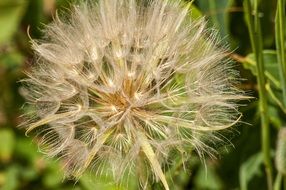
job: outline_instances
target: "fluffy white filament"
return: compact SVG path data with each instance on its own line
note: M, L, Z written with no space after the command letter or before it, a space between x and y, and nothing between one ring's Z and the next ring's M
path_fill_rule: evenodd
M183 156L196 149L200 155L204 152L211 153L215 150L208 146L205 140L214 141L219 138L212 132L231 127L239 120L240 114L237 110L236 101L242 98L240 91L235 88L236 74L214 32L207 29L204 20L192 20L189 15L189 5L179 0L157 0L145 4L135 0L99 0L97 4L83 3L74 7L67 18L57 18L44 29L45 38L40 41L33 41L33 48L37 55L37 62L28 73L29 78L24 80L25 88L24 94L35 111L32 118L25 124L27 132L35 131L39 137L42 151L51 156L58 156L65 164L66 175L78 177L87 169L91 168L99 174L104 165L113 172L115 179L119 179L127 171L145 171L145 167L169 189L162 167L170 158L170 152Z

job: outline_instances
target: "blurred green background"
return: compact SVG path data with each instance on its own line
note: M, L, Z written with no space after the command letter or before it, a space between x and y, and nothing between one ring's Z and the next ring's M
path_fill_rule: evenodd
M23 130L16 127L21 123L21 115L25 111L21 108L25 102L21 95L21 85L18 81L25 77L23 71L28 69L33 63L33 53L30 46L29 35L33 38L41 38L41 29L51 21L56 9L65 10L70 6L70 2L66 0L0 0L0 190L66 190L70 189L79 190L101 190L126 189L126 187L118 187L108 180L99 180L84 176L80 181L63 180L63 175L57 161L44 158L33 141L31 137L26 137ZM246 105L241 108L243 115L242 122L235 127L232 133L225 134L234 146L220 147L220 155L215 159L206 158L205 165L193 154L184 171L181 165L175 169L172 180L171 189L224 190L235 189L242 189L261 190L266 189L266 180L263 167L263 160L260 146L260 115L258 111L258 98L241 103ZM242 5L242 0L194 0L193 15L204 15L208 20L210 25L218 30L223 40L227 42L233 51L231 56L238 61L236 67L241 72L241 77L245 79L240 88L248 92L253 96L257 98L257 89L255 61L253 57ZM281 97L281 89L279 89L279 80L275 47L275 40L274 25L276 6L276 0L261 0L260 7L261 12L264 49L264 55L266 67L269 98L269 115L271 127L271 149L274 157L278 129L285 123L285 115L277 102ZM154 184L152 189L162 189L161 184ZM137 186L130 185L128 189L137 189Z

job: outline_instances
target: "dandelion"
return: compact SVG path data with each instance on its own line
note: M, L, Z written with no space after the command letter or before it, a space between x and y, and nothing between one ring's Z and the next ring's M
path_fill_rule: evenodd
M217 131L231 127L238 122L241 116L237 109L237 100L243 98L242 94L235 86L237 82L237 74L226 54L226 48L222 47L215 32L206 28L206 23L203 19L193 20L190 16L190 5L181 1L162 0L145 3L134 0L101 0L96 3L85 2L73 7L68 17L60 18L56 15L54 21L45 28L43 40L31 41L37 56L36 63L27 74L29 78L24 80L24 95L35 111L24 125L28 133L34 131L38 137L41 151L52 157L57 156L64 164L64 170L67 176L78 178L88 169L98 174L111 171L116 180L120 180L123 174L137 171L143 188L147 180L142 173L146 171L162 182L166 190L169 189L164 173L163 164L171 162L171 154L184 156L195 150L202 156L207 153L212 155L215 151L208 142L217 142L219 138Z

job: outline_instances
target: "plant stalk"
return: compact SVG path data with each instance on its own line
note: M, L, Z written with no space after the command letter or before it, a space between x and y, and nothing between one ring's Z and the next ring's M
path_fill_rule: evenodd
M266 89L266 81L264 73L264 67L263 54L262 49L263 51L263 46L261 28L260 21L258 13L258 1L256 0L254 2L254 18L252 15L251 5L250 0L244 0L244 7L251 43L252 49L254 53L256 61L257 67L257 78L259 90L259 106L261 117L261 135L263 158L266 172L268 188L270 190L272 190L272 186L273 182L272 177L272 169L270 149L270 137L269 124L267 99L266 94L267 94Z
M283 175L279 172L276 177L274 185L274 190L281 190L282 189L281 186L282 188Z
M281 85L283 96L283 107L286 108L286 64L285 45L285 16L286 18L285 11L285 0L277 0L277 5L275 21L275 36L277 53L277 57L279 66Z

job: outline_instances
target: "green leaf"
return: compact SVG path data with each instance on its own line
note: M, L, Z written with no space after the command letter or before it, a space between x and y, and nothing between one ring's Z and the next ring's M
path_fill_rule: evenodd
M282 99L282 87L279 74L279 70L276 51L272 50L263 50L263 55L265 70L264 72L267 79L266 89L268 93L270 100L275 104L279 106L284 113L286 113L286 109L281 101ZM242 61L244 68L249 69L252 73L253 75L257 76L257 69L255 60L254 55L252 52L251 54L247 55L243 62ZM277 124L278 124L277 121L273 121Z
M11 159L15 144L15 139L13 131L10 129L1 129L0 132L0 161L7 162L11 161L9 160Z
M277 129L279 129L282 125L283 122L279 114L279 108L275 106L269 105L268 104L268 109L269 119L272 125Z
M281 89L281 85L279 77L279 70L277 66L277 56L276 51L272 50L263 50L263 55L265 70L265 74L267 78L275 88L277 88ZM257 76L256 63L255 58L253 53L247 55L244 62L243 61L243 66L251 71L253 75Z
M257 175L262 174L261 167L260 167L263 163L263 156L261 152L258 153L252 156L241 165L239 172L239 176L240 186L241 190L247 190L247 185L253 177Z
M271 86L268 82L266 85L266 89L268 93L270 101L271 101L275 104L279 106L282 111L286 114L286 109L283 105L282 101L280 100L284 99L281 97L283 96L281 90L277 90L272 87ZM277 116L280 120L281 118L281 116L280 118L278 114ZM282 126L281 124L280 127Z
M26 0L12 0L14 1L6 0L1 0L0 5L0 26L1 30L0 31L0 44L4 43L9 42L14 34L17 30L19 24L24 13L27 2Z

